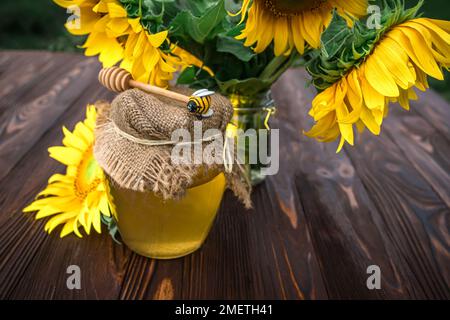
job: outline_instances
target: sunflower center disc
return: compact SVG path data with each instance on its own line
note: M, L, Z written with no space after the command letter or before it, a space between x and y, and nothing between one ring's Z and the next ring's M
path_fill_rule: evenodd
M75 181L75 185L76 193L78 197L83 198L90 192L96 188L101 181L97 178L97 173L98 167L92 154L91 148L85 152L85 155L79 165L77 169L77 175Z
M322 7L328 0L263 0L265 5L274 15L279 16L294 16L306 11L311 11L316 10Z

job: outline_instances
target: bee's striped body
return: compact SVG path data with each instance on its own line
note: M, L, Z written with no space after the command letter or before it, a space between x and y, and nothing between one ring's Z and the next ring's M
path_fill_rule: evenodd
M191 101L195 103L197 107L195 113L198 114L206 114L208 111L210 107L211 103L211 97L209 96L205 96L201 97L197 96L191 96L189 100L191 103Z
M212 110L210 110L211 102L211 95L215 93L206 89L202 89L193 93L193 94L189 99L187 106L189 111L195 114L199 118L204 118L208 117L212 115Z

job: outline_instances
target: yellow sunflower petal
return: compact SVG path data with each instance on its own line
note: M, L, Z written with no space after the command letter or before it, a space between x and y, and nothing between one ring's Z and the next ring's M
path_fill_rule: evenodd
M59 225L68 221L69 220L74 218L77 214L77 212L66 212L53 217L48 221L44 227L44 230L50 233Z
M81 161L82 157L83 154L77 149L67 147L55 146L56 147L51 147L48 149L50 156L51 157L60 162L64 164L69 166L72 165L76 165Z
M90 146L82 139L68 130L64 125L63 127L63 131L64 135L63 144L67 147L75 148L79 150L83 150Z
M73 225L75 221L75 219L73 218L67 221L62 229L60 234L60 238L62 238L73 232L74 232Z
M363 109L361 113L361 119L365 126L375 135L379 135L381 130L380 124L379 126L375 120L375 119L370 111L366 109Z
M168 35L168 30L167 30L154 34L148 34L147 37L153 47L157 48L157 47L161 46L166 39Z
M77 219L73 219L73 226L72 224L73 231L75 234L76 235L80 238L82 238L82 234L79 232L78 228L79 226L78 221Z
M96 232L100 234L101 232L101 215L98 209L95 209L93 215L93 221L92 221L94 229L96 230Z
M301 20L303 24L303 31L304 31L303 35L306 41L311 47L316 48L320 47L320 37L322 32L324 28L321 15L311 12L307 12L302 15L303 19Z
M382 61L382 59L386 57L381 57L376 54L379 52L376 52L370 56L365 63L365 77L371 86L382 95L390 97L397 97L399 94L399 90L397 85L391 73L386 67Z
M395 42L390 39L386 39L379 44L377 48L377 52L373 54L378 54L383 61L384 64L391 74L395 81L401 88L406 89L410 88L415 82L415 78L413 73L409 70L408 63L409 59L406 53Z
M444 79L441 71L436 63L430 50L426 45L424 39L416 31L406 28L401 29L396 29L389 33L388 35L402 47L417 66L429 75L437 79Z
M286 19L282 19L280 18L275 22L274 29L275 34L274 37L274 42L275 46L274 49L275 55L279 56L280 55L284 53L288 48L288 36L289 30L288 23Z
M112 18L122 18L127 17L127 12L123 6L117 3L111 2L107 3L107 4L109 16Z

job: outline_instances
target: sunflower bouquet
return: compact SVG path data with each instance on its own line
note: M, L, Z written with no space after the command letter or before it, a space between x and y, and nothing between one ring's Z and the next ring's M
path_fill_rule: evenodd
M408 8L402 0L371 1L367 0L184 0L53 0L56 4L77 13L77 24L70 20L65 27L73 34L86 37L83 47L87 56L97 56L104 67L119 66L129 72L135 80L164 88L177 84L216 91L229 98L234 108L232 122L241 128L265 128L275 109L269 93L272 84L289 68L300 63L305 66L318 93L314 99L309 114L316 122L305 134L322 142L339 141L337 152L347 143L353 146L355 133L366 129L379 136L383 119L388 116L389 106L393 102L408 110L410 100L418 99L414 88L424 91L428 88L427 76L442 80L450 65L450 22L425 18L420 13L423 0ZM80 226L89 234L92 225L100 233L100 221L106 222L114 231L115 207L102 171L92 154L95 109L89 106L86 120L78 124L73 132L64 129L64 147L50 147L50 156L68 166L65 175L54 175L49 181L49 185L25 211L38 211L36 218L53 216L45 226L50 233L57 225L64 224L61 237L73 232L81 237ZM380 9L374 14L367 14L374 5Z
M345 1L338 0L322 1L285 1L248 0L240 1L210 0L183 1L139 0L53 0L57 4L74 12L77 7L79 23L67 22L66 27L73 35L87 35L83 48L87 56L97 56L106 68L117 64L133 74L133 79L164 87L168 85L175 72L183 70L176 81L195 87L214 89L228 95L233 93L254 94L268 90L273 82L293 63L298 53L303 54L307 48L319 48L321 33L330 22L334 8L349 24L355 19L366 14L367 0Z

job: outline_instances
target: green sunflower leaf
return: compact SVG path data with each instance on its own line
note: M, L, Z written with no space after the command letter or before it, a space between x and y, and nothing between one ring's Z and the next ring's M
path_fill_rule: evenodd
M228 94L242 94L251 95L259 93L269 89L273 82L259 79L260 78L248 78L250 79L241 80L235 79L229 80L224 82L218 81L218 85L221 93Z
M181 72L177 80L177 84L190 84L194 82L196 77L196 68L193 66L189 66L191 67L188 67Z
M115 221L114 217L110 216L109 217L102 214L101 217L101 222L106 225L107 228L110 235L115 242L119 244L122 244L120 240L120 235L117 224L116 219Z
M335 56L338 51L345 45L347 40L352 36L352 31L347 26L346 21L334 10L332 20L329 27L325 30L321 37L321 49L322 53L326 58L330 58Z
M215 5L211 6L200 16L194 16L191 11L182 11L172 20L170 24L172 28L171 35L177 37L185 38L188 34L192 39L198 43L203 44L205 40L213 38L218 33L224 30L219 29L222 22L227 15L227 11L225 10L224 1L220 0Z
M219 36L217 42L217 51L220 52L229 53L233 55L242 61L248 62L256 55L251 48L243 46L241 42L231 37L225 36Z

